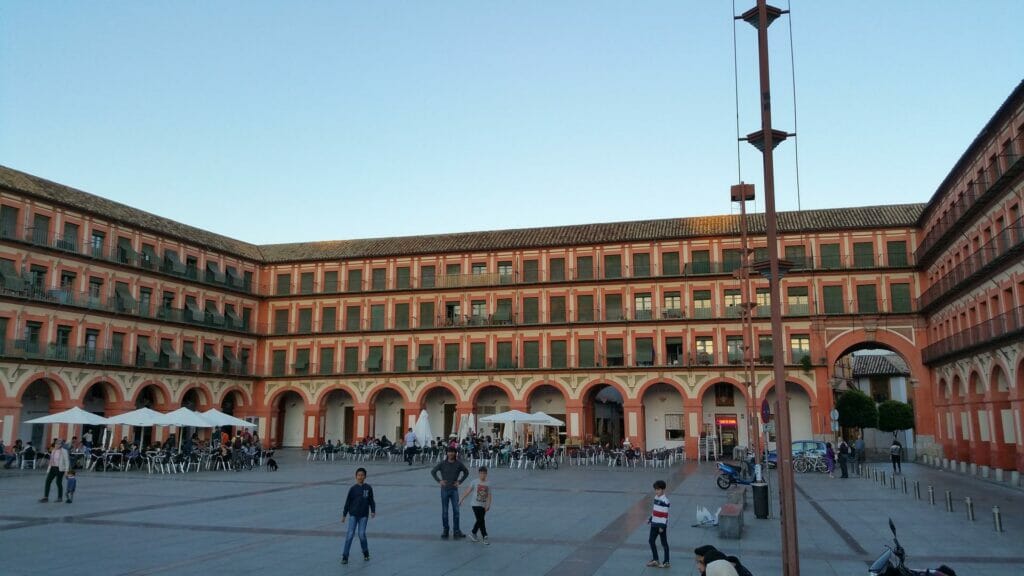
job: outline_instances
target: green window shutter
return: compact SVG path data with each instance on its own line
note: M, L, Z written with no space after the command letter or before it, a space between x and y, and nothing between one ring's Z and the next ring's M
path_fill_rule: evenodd
M565 258L551 258L549 261L549 280L554 282L565 281Z
M449 371L455 371L460 369L460 347L458 343L449 343L444 346L445 360L445 369Z
M276 277L276 295L289 295L291 292L291 274L278 274Z
M396 303L394 309L394 329L408 329L410 325L409 320L409 303Z
M671 276L680 274L680 266L679 253L675 252L667 252L661 254L662 263L661 270L661 274Z
M595 353L594 340L590 339L581 339L577 341L578 359L577 365L581 368L595 367Z
M274 311L274 334L287 334L289 331L289 309L279 309Z
M350 269L348 272L348 277L346 289L349 292L359 292L363 290L362 273L362 269Z
M436 270L434 266L422 266L420 269L420 288L431 288L435 287L436 279Z
M631 275L634 277L645 277L650 276L651 272L650 267L650 254L646 253L633 253L633 261Z
M337 330L337 319L336 321L337 309L334 307L326 307L322 309L322 319L321 332L332 332Z
M758 358L760 363L771 363L774 355L773 350L773 345L771 336L765 336L763 335L758 337Z
M840 252L840 246L836 243L829 244L821 244L819 249L820 251L820 268L825 269L833 269L840 268L841 263Z
M539 368L539 342L535 341L525 341L523 344L523 368Z
M393 372L405 372L409 370L408 345L395 345L393 351Z
M911 312L912 306L911 307L910 285L907 283L894 283L890 285L890 311L894 313L907 313Z
M785 247L784 259L794 263L794 268L799 269L809 268L807 261L806 254L806 249L804 245L791 245Z
M417 370L424 371L430 371L434 369L434 359L433 344L419 344L417 356Z
M637 338L635 342L636 348L635 366L654 366L654 355L653 338Z
M887 241L887 265L891 267L906 267L908 263L907 245L905 241Z
M590 322L594 321L594 303L592 295L577 295L576 312L578 322Z
M605 343L606 353L606 366L620 366L624 365L623 348L623 343L622 339L607 339Z
M535 282L539 281L538 264L538 260L527 260L523 262L523 282Z
M843 298L843 290L841 286L823 286L822 293L824 304L824 314L841 314L845 313L845 308Z
M379 372L383 371L383 346L372 346L368 348L367 363L367 372Z
M563 340L552 340L550 343L550 368L563 368L567 367L567 343Z
M335 293L339 291L339 277L337 271L328 271L324 273L324 292L329 293Z
M622 298L621 294L605 294L605 319L611 321L617 321L623 318Z
M742 252L738 249L727 249L723 251L723 272L730 273L740 268L742 263Z
M283 350L274 350L272 353L272 375L276 376L280 376L285 374L287 351Z
M420 302L419 309L418 326L421 328L432 328L435 324L434 302Z
M691 252L691 260L689 273L694 274L707 274L711 272L710 259L710 252L706 250L697 250Z
M355 373L359 372L359 351L358 347L344 347L344 373Z
M411 285L410 267L398 267L396 270L396 289L409 289Z
M768 251L767 247L762 246L762 247L754 247L753 261L754 263L761 262L766 262L769 260Z
M312 333L312 314L313 310L310 308L299 309L298 327L299 333Z
M610 279L620 278L622 275L621 255L605 255L603 262L604 274L603 278Z
M387 286L386 268L377 268L372 270L372 290L385 290Z
M589 256L584 256L576 258L576 271L575 278L578 280L589 280L593 279L593 258Z
M873 244L870 242L858 242L853 244L854 252L854 266L860 268L867 268L874 267L875 263L873 249Z
M482 369L486 368L486 343L480 342L470 343L470 369Z
M318 370L320 374L332 374L335 372L334 365L334 348L321 348L319 352L320 356L319 361L319 366Z
M301 348L296 350L296 356L294 368L294 374L307 374L309 371L309 366L310 350L307 348Z
M502 324L507 324L512 322L512 299L498 299L496 305L496 310L494 318L495 322Z
M370 329L375 330L381 330L385 329L385 306L381 304L371 305L370 310L371 322Z
M310 272L305 272L300 274L300 288L301 294L312 294L314 291L314 273Z
M539 320L539 299L535 297L523 298L523 322L526 324L536 324Z
M497 368L502 369L515 368L514 364L512 350L513 350L511 342L497 342Z
M871 284L867 285L857 285L857 300L859 313L868 313L872 314L878 312L876 285Z
M361 310L359 306L347 306L346 308L345 329L349 331L357 331L361 329L361 317L360 319Z
M565 296L551 296L549 303L549 308L550 322L555 323L561 323L566 321L566 315Z

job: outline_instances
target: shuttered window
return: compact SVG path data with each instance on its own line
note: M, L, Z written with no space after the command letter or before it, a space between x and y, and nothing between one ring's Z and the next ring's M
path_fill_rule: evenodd
M590 256L582 256L576 258L576 279L581 280L588 280L593 279L593 258Z
M482 369L486 367L486 343L480 342L474 342L470 344L470 369Z
M525 341L523 344L523 368L539 368L539 342L535 341Z
M410 325L409 318L409 303L396 303L394 307L394 329L408 329Z
M549 280L554 282L563 281L565 278L565 258L551 258L549 261Z
M549 364L551 368L563 368L567 367L567 343L563 340L552 340L550 343L550 357Z
M666 252L661 255L662 268L660 273L663 275L678 275L680 272L680 266L679 253L675 252Z
M526 324L536 324L539 320L539 300L535 297L523 298L523 322Z
M592 295L577 295L576 309L577 321L582 322L590 322L594 321L594 303Z
M345 373L357 373L359 370L359 347L344 347L344 365L343 369Z
M419 307L419 311L418 324L420 328L432 328L435 324L434 302L420 302Z
M621 255L605 255L603 260L604 274L604 278L611 279L620 278L622 275L622 270Z
M894 283L890 285L890 311L894 313L907 313L911 312L911 306L910 285L906 283Z
M594 340L590 339L579 339L577 343L578 358L577 363L578 367L583 368L593 367L595 364L595 353Z
M322 309L322 315L321 332L332 332L337 330L337 307L326 307Z
M549 302L549 310L550 322L555 323L561 323L566 321L566 317L565 296L551 296Z
M874 266L873 244L870 242L858 242L853 244L854 252L854 266L860 268L869 268Z
M835 243L830 244L824 244L820 245L820 268L827 269L832 269L839 268L841 263L840 254L840 249L839 244Z
M513 351L512 342L497 342L497 368L504 369L515 368L514 363L512 349Z
M841 286L824 286L822 289L822 295L824 303L824 314L841 314L845 313L845 308L843 298L843 291Z
M288 295L291 291L291 274L277 274L276 279L276 295Z
M857 285L857 304L859 313L878 313L877 293L875 284Z

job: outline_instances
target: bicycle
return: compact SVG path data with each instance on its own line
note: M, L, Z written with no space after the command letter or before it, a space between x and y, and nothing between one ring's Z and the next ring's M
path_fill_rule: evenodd
M823 456L817 455L800 454L794 460L793 464L795 472L804 473L811 471L816 472L827 472L827 467Z

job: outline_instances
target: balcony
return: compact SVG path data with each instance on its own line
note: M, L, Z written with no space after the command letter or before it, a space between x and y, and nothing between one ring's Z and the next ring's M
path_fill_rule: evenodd
M8 360L38 360L74 364L84 364L131 369L135 367L179 372L184 371L223 374L248 375L249 371L240 363L225 368L220 361L206 363L201 366L196 366L190 369L182 363L181 359L162 356L150 359L140 356L137 361L132 361L136 355L126 355L119 349L83 346L75 347L57 344L45 344L23 340L0 340L0 358Z
M969 353L978 349L994 347L1005 341L1016 338L1020 338L1024 333L1024 305L973 326L925 347L922 352L922 361L926 364L933 364L943 360L952 359Z

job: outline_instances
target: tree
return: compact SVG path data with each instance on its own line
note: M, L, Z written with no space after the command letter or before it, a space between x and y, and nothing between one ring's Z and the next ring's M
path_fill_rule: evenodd
M874 428L878 426L878 410L873 399L866 394L856 389L852 389L843 393L839 398L836 404L836 408L839 413L839 422L841 426L849 428Z
M890 432L900 431L910 429L914 427L914 416L913 407L906 403L894 400L888 400L878 405L878 429L883 431Z

